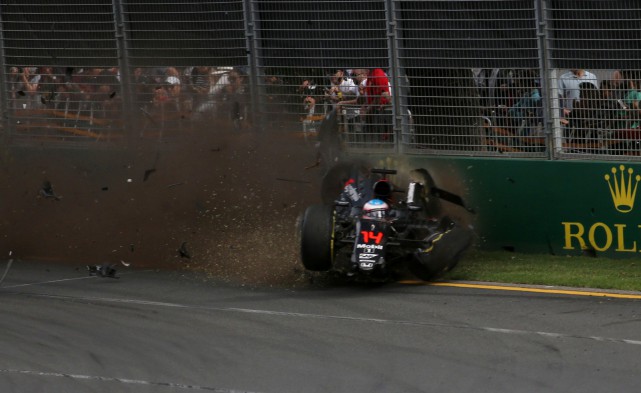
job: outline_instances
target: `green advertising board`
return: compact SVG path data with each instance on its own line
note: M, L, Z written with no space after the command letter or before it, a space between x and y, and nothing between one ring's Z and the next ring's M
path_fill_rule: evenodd
M613 258L633 258L641 253L641 206L635 206L638 184L641 179L641 163L631 163L509 159L397 155L369 156L372 166L398 169L397 182L405 182L404 175L415 169L423 168L429 172L436 186L462 198L465 207L442 200L441 205L445 212L474 231L477 247L484 250L506 250L528 253L548 253L556 255L601 255Z

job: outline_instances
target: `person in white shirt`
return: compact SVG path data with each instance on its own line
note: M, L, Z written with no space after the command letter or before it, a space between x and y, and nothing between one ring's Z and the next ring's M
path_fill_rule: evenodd
M361 115L362 113L366 82L367 78L367 69L355 69L351 74L353 78L348 78L341 84L342 98L337 104L340 108L345 110L345 116L347 120L347 131L354 133L358 133L362 132L362 125L363 119Z

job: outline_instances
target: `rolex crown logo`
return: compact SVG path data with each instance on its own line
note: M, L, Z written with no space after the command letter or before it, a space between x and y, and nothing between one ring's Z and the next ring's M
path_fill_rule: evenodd
M638 184L641 180L641 175L635 175L633 185L633 173L634 171L631 167L626 170L624 165L620 165L618 169L615 166L611 168L612 175L608 174L605 175L605 179L608 183L614 205L617 211L623 213L627 213L633 210L636 194ZM621 171L618 177L617 175L617 171Z

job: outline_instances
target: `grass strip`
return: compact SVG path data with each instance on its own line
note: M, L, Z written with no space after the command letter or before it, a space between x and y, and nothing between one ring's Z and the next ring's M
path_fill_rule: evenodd
M558 256L535 254L522 254L502 251L490 252L473 250L467 253L454 270L445 274L442 278L446 280L460 280L505 283L539 285L566 286L570 287L636 291L641 291L641 260L635 259L612 259L600 257L596 258L584 256Z

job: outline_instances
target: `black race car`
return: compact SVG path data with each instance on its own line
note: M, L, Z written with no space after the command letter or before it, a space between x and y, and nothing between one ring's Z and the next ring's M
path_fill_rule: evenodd
M300 248L302 265L309 271L336 272L348 277L363 278L374 280L387 280L402 276L408 271L420 279L430 280L455 266L463 253L471 244L471 232L446 216L437 217L434 206L435 197L448 198L452 202L462 202L460 198L428 184L429 175L425 172L416 172L405 190L399 190L388 180L388 176L396 174L396 170L386 169L370 169L365 171L357 171L345 181L337 199L329 203L314 205L307 208L300 224Z

